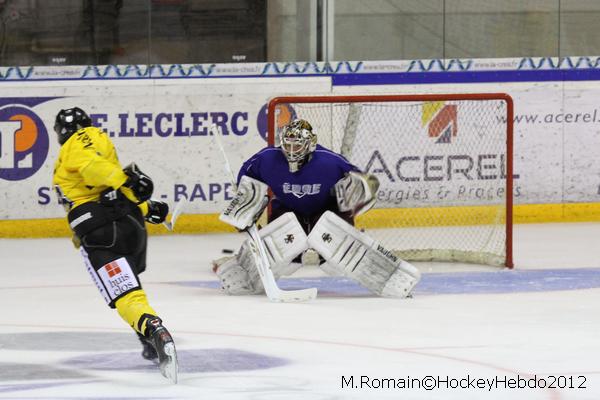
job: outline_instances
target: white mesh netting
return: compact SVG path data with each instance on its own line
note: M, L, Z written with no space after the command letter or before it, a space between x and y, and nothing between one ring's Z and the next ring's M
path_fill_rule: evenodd
M356 226L364 229L377 240L406 260L433 260L470 262L495 265L505 265L507 261L507 201L507 164L512 157L507 150L507 102L505 98L480 100L466 99L439 101L422 101L406 100L378 102L359 102L331 97L331 103L305 103L299 102L279 103L275 110L276 126L280 126L292 118L303 118L311 123L321 145L341 153L362 170L376 175L381 183L375 208L357 218Z

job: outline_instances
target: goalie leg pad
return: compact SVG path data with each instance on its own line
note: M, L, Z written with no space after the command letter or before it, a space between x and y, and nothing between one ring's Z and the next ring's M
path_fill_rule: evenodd
M290 262L308 248L308 239L294 213L288 212L273 221L258 232L264 243L272 272L275 278L291 275L300 268L303 264ZM256 250L247 239L243 244L237 255L233 257L229 257L215 261L216 273L221 281L222 287L225 292L232 295L255 294L262 293L264 289L258 271L256 263Z
M409 295L412 289L420 279L421 275L419 270L414 266L401 259L397 270L393 273L385 284L381 291L381 296L386 297L405 297Z
M264 291L258 272L254 258L249 247L248 241L245 241L237 255L230 257L224 257L213 262L215 271L221 283L221 288L226 294L233 295L239 295L258 294Z
M308 239L306 234L294 213L288 211L267 225L258 232L264 243L267 250L269 261L274 274L277 278L277 272L283 268L288 267L292 260L308 249ZM291 275L289 272L282 275Z
M324 213L308 236L308 244L313 248L327 261L327 272L331 274L337 271L340 275L351 278L378 295L386 297L407 297L420 279L420 273L415 267L400 259L371 238L358 230L330 211Z

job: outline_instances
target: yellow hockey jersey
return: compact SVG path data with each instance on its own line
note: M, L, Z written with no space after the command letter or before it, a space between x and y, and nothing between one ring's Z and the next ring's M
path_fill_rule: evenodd
M90 201L97 201L101 192L109 188L118 189L128 198L136 203L138 202L131 189L122 186L126 181L128 177L123 171L118 159L114 146L107 134L100 129L92 126L81 129L72 135L61 147L58 158L55 164L53 178L53 184L63 202L69 203L71 209ZM145 201L139 207L143 215L147 215L148 207Z

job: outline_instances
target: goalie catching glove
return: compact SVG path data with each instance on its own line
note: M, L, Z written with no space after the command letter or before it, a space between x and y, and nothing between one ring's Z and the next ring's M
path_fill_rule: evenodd
M343 212L351 212L352 216L357 216L369 210L376 203L376 193L379 187L379 180L373 175L351 171L346 176L336 183L334 187L339 210Z
M247 176L243 176L239 183L236 194L224 211L220 214L219 219L235 227L240 230L244 230L253 225L260 216L268 204L268 198L267 194L268 186L262 182Z

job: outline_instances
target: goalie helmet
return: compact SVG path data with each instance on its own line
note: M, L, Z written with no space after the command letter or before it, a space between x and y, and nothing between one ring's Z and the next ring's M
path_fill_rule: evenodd
M92 122L90 117L81 109L77 107L66 109L61 109L56 117L54 129L58 136L58 140L61 145L65 143L74 133L83 128L91 126Z
M317 143L317 136L312 131L312 126L306 120L298 119L293 121L283 128L283 132L280 136L280 146L288 162L289 166L290 172L296 172L304 164L309 160L311 153L315 151Z

